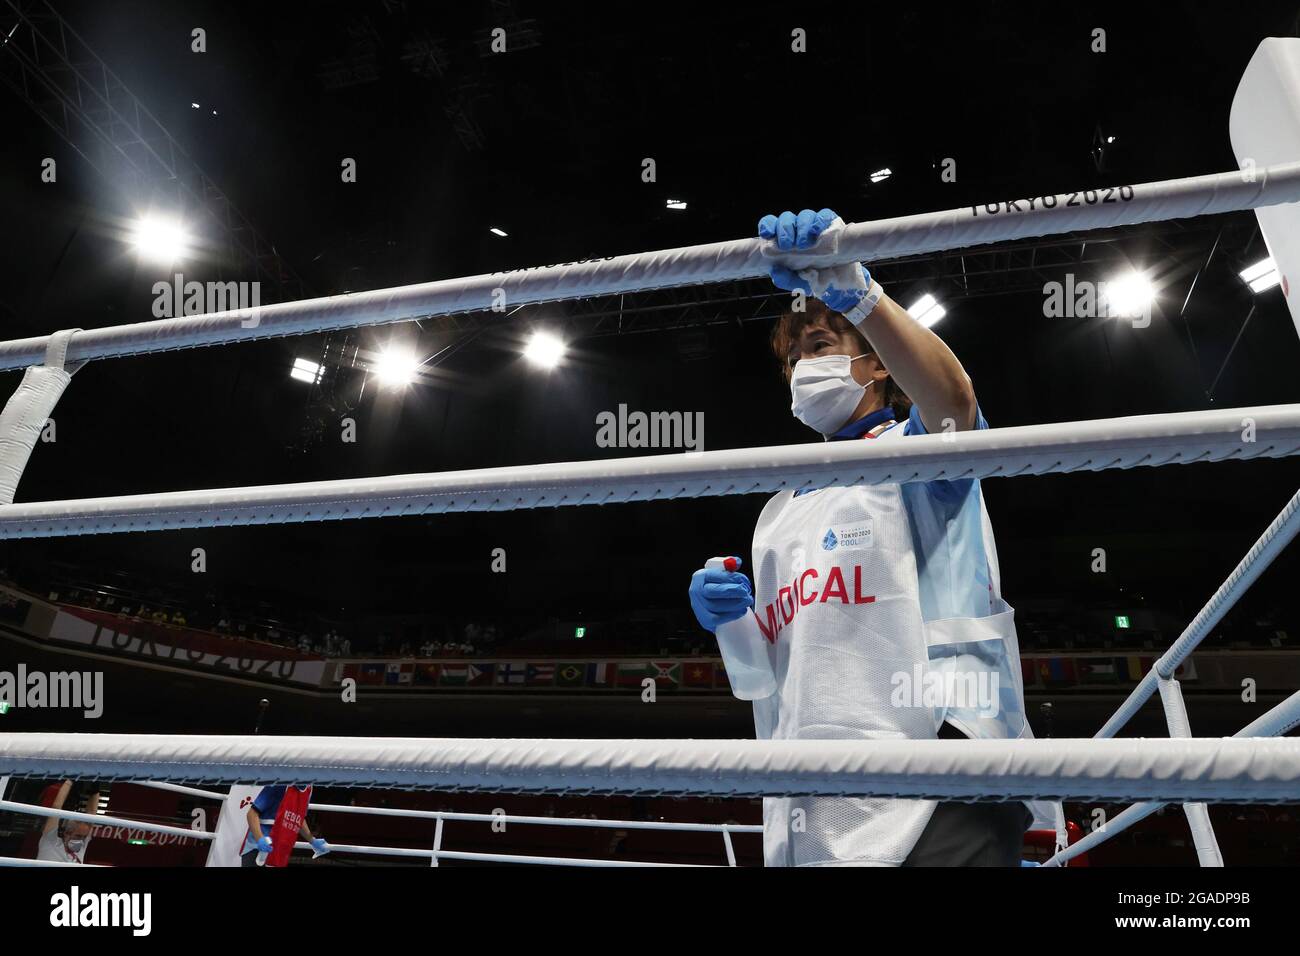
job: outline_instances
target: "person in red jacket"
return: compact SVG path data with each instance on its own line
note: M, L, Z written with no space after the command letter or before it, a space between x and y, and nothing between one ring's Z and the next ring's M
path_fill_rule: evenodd
M291 787L279 786L265 786L248 808L247 817L249 826L241 853L241 867L267 866L280 867L286 866L295 843L300 834L311 844L316 858L331 851L324 838L314 837L306 822L312 789L311 785L295 785Z

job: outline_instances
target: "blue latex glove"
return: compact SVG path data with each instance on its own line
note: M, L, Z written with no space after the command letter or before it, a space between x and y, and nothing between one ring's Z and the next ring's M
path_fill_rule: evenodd
M331 848L323 838L318 837L310 840L310 845L314 851L314 855L318 857L329 853Z
M759 238L765 240L775 240L777 248L781 251L805 250L812 247L820 236L839 217L831 209L823 209L819 213L805 208L797 216L788 210L777 216L769 214L762 217L759 222Z
M721 569L701 568L693 574L689 590L690 603L698 622L706 631L715 632L720 625L739 619L755 604L749 577L738 571L732 572Z
M815 245L819 237L839 218L833 210L823 209L819 212L804 208L797 216L788 210L779 216L768 214L760 219L758 227L759 239L774 240L778 249L782 251L806 250ZM859 302L871 285L871 276L866 267L859 265L866 288L837 288L834 282L821 294L820 299L832 310L846 314ZM799 290L812 297L813 293L811 284L788 267L780 264L772 266L769 273L776 286L787 291ZM852 264L831 269L853 269Z
M271 853L273 848L271 840L269 836L264 835L257 841L256 850L260 853Z

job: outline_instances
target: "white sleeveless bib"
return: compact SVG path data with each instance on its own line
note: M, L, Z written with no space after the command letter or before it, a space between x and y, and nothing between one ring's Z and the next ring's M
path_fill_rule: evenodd
M752 566L755 579L755 613L767 641L778 690L773 696L753 703L759 739L933 739L945 718L972 737L1028 737L1012 609L1001 598L992 532L980 497L984 541L992 585L990 617L923 622L917 567L909 518L899 484L827 488L800 495L780 492L764 507L753 537ZM910 853L937 804L932 800L769 797L764 803L766 865L899 865ZM906 436L898 424L873 440L897 440Z

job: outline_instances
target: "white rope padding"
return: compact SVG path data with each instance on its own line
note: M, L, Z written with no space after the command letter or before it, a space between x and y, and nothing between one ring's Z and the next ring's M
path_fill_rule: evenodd
M860 796L948 799L1137 800L1276 803L1300 801L1300 738L1246 739L857 740L549 740L53 734L0 734L0 774L42 778L151 779L181 782L333 785L469 791L598 794L712 794L742 796Z
M412 319L586 297L765 276L773 261L757 238L731 241L526 269L188 317L166 319L83 331L73 337L67 356L69 361L146 353L404 321ZM1229 212L1300 201L1300 163L1286 163L1248 172L1238 171L1150 183L1088 189L1042 197L1000 196L996 203L848 225L839 236L834 252L788 257L801 267L909 256L1032 237ZM0 343L0 369L21 368L41 362L48 337L40 336Z
M271 524L472 511L496 511L767 492L795 488L1035 475L1300 454L1300 405L1279 405L1017 427L913 437L904 442L838 442L470 470L466 471L163 493L0 506L0 539L216 526Z

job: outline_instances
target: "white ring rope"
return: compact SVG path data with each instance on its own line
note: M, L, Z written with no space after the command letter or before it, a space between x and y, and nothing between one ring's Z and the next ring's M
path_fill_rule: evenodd
M524 792L862 796L951 799L1141 800L1100 832L1049 861L1058 864L1171 802L1292 802L1300 798L1300 739L1242 739L1295 727L1297 694L1229 739L996 741L532 741L0 734L0 774L192 781L330 784ZM995 477L1290 455L1300 452L1300 406L1279 406L925 436L896 444L800 446L80 500L0 506L0 538L576 505L772 491L785 488ZM1248 174L1237 172L1008 202L846 226L829 247L773 258L769 245L749 239L198 316L75 332L67 349L68 362L297 334L587 296L758 277L776 260L802 267L906 256L1043 235L1242 210L1300 200L1300 162ZM1171 673L1296 533L1297 495L1098 735L1112 735ZM41 362L52 335L0 343L0 370ZM120 821L162 833L177 828ZM443 857L487 859L484 855L444 852ZM436 859L438 851L392 851Z
M0 810L41 817L64 819L87 823L93 826L118 826L141 831L202 840L212 840L214 835L208 831L188 829L99 814L91 814L20 803L6 800L0 800Z
M1233 571L1173 644L1157 661L1098 733L1097 737L1112 737L1138 712L1155 691L1161 678L1169 679L1259 576L1292 541L1300 530L1300 492L1297 492L1250 549Z
M1165 802L1143 802L1132 805L1070 846L1060 850L1042 865L1047 866L1059 866L1074 858L1155 813L1165 806ZM1300 690L1234 735L1235 738L1256 738L1281 736L1300 724Z
M733 867L735 855L730 852L729 835L735 833L762 834L762 825L724 823L720 824L662 821L640 821L444 811L429 811L405 808L325 804L312 802L310 810L316 814L345 814L425 820L479 822L501 825L530 825L567 828L634 830L722 834ZM452 859L485 862L595 867L688 866L708 866L712 864L680 864L447 850L439 846L427 849L330 843L330 853L415 858L431 860ZM182 828L112 816L68 811L0 799L0 810L30 816L76 820L96 826L115 826L130 833L145 832L210 841L216 838L215 832ZM224 802L230 794L153 781L132 781L133 785ZM12 858L0 857L0 865L44 865L43 861L25 861L15 864ZM296 850L315 850L309 842L294 843Z
M55 775L104 779L152 779L181 782L291 784L411 788L465 791L599 794L718 794L738 796L818 795L948 799L1135 800L1229 802L1292 802L1300 799L1300 739L923 740L537 740L65 734L0 734L0 774L47 778Z
M768 492L791 488L1034 475L1300 454L1300 405L1280 405L1026 426L913 437L904 442L838 442L483 469L454 472L161 493L0 506L0 539L216 526L271 524L472 511L497 511Z
M189 317L165 319L76 332L68 346L67 361L146 353L379 324L552 301L765 276L773 261L760 240L754 238L454 279ZM1128 186L1095 188L1041 197L1000 197L996 203L848 225L839 236L835 252L789 255L803 267L908 256L1018 239L1237 211L1300 200L1300 163L1287 163L1246 172L1236 171ZM0 369L23 368L43 361L48 335L0 343Z

